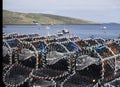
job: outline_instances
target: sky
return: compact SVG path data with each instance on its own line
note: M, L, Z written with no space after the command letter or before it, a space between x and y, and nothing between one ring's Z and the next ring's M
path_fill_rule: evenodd
M81 19L86 20L92 21L96 22L107 23L111 22L120 23L120 0L3 0L3 9L13 11L29 13L43 13L59 15L64 16L72 17Z

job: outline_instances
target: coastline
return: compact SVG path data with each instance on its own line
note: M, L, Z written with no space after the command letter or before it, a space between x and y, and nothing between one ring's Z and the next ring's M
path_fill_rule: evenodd
M102 23L100 24L3 24L3 26L8 25L102 25Z

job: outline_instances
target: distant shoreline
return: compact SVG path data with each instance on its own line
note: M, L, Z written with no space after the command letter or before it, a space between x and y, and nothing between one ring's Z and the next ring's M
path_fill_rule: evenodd
M100 24L100 23L92 21L85 20L76 18L69 17L57 15L49 14L38 13L40 14L32 13L27 13L29 14L14 12L6 10L3 10L3 24L8 24L12 25L13 24L22 25L20 24L27 25L32 25L36 24L47 25L55 24L53 25L74 25L78 24L76 25L81 24Z
M8 25L52 25L50 26L55 25L102 25L100 24L51 24L53 25L49 24L3 24L3 26Z

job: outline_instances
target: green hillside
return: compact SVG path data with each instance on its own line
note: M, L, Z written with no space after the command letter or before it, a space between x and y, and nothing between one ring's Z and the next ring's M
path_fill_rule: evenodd
M15 12L4 10L3 11L3 24L35 24L33 23L37 22L41 24L97 24L95 22L87 21L79 19L68 17L53 15L49 14L35 13L25 13Z

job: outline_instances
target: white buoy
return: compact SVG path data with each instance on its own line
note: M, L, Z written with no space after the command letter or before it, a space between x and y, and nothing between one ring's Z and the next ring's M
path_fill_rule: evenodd
M105 27L104 25L103 29L107 29L106 25Z

